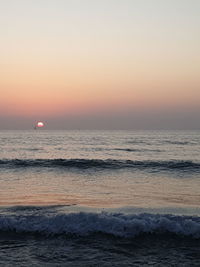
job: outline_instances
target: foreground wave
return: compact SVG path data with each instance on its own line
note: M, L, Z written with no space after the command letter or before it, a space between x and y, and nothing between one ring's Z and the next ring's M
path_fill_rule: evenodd
M96 233L110 234L118 237L131 238L143 234L162 234L171 233L180 236L191 237L196 239L200 239L200 217L167 215L151 214L128 215L122 214L112 214L104 212L100 213L91 213L81 212L79 213L60 214L52 215L0 215L0 231L5 232L32 233L50 235L55 235L59 234L84 236Z
M0 159L0 167L3 168L31 167L50 167L48 168L57 167L73 168L84 169L92 168L107 169L119 169L123 168L142 169L148 169L161 170L159 169L167 170L171 170L200 171L200 163L191 161L174 160L168 161L150 161L148 160L144 161L122 160L108 159L104 160L100 159L56 159Z

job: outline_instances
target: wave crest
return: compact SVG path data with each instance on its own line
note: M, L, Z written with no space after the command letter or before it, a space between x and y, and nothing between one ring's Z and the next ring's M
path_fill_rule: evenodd
M148 160L144 161L122 160L108 159L104 160L100 159L61 159L4 159L0 160L0 167L3 168L31 167L47 167L51 168L58 167L72 168L85 169L91 168L108 169L117 169L126 168L139 169L170 170L183 170L196 171L200 170L200 163L191 161L178 160L164 161L150 161Z
M24 216L8 215L0 216L0 231L10 231L32 233L37 233L49 235L65 234L86 235L100 232L101 233L128 238L132 238L142 234L159 234L170 233L182 236L188 236L199 239L200 237L200 217L167 215L149 214L130 215L118 214L112 214L103 212L101 213L91 213L79 212L81 213L60 214L48 216L40 215Z

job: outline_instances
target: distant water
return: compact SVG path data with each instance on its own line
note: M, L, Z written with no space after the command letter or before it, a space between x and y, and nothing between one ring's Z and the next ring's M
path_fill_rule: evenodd
M50 266L179 266L199 266L200 252L200 132L182 131L170 132L162 131L60 131L32 130L34 131L0 131L0 265L5 266Z

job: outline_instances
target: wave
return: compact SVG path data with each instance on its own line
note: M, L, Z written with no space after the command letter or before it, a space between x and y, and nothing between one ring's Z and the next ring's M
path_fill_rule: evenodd
M131 238L144 234L169 234L169 233L185 237L191 237L196 239L200 239L200 217L167 215L151 214L128 215L120 214L112 214L104 212L100 213L91 213L82 212L76 213L50 215L0 215L0 232L7 232L30 233L49 235L74 235L83 236L97 233L110 234L118 237Z
M188 141L179 141L165 140L164 143L176 145L191 145L196 144Z
M40 151L45 149L42 148L27 148L24 150L31 151Z
M164 150L156 149L143 149L145 148L141 149L138 149L134 148L136 149L132 148L114 148L113 150L121 151L132 152L161 152Z
M122 151L131 152L141 152L141 149L137 149L125 148L116 148L112 150ZM144 150L143 149L143 151L144 151Z
M129 140L124 143L126 144L137 144L142 145L140 144L149 145L153 145L149 142L144 140Z
M56 159L4 159L0 160L0 168L9 168L32 167L42 167L53 168L60 167L67 168L90 169L88 168L105 169L122 169L126 168L137 169L151 169L155 171L164 170L170 170L193 171L200 171L200 163L198 162L180 160L160 161L148 161L150 160L142 161L123 160L109 159L104 160L100 159L63 159L60 158Z
M197 141L190 141L182 140L184 141L180 140L157 140L156 143L160 145L166 144L177 145L185 146L190 145L197 145L200 143ZM143 140L130 140L125 143L127 144L137 144L142 145L140 144L147 145L151 146L152 144L153 143Z

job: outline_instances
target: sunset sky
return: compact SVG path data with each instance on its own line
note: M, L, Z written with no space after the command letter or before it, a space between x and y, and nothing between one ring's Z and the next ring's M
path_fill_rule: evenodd
M194 0L23 0L0 0L0 129L31 129L36 121L45 121L47 129L200 129L200 0Z

